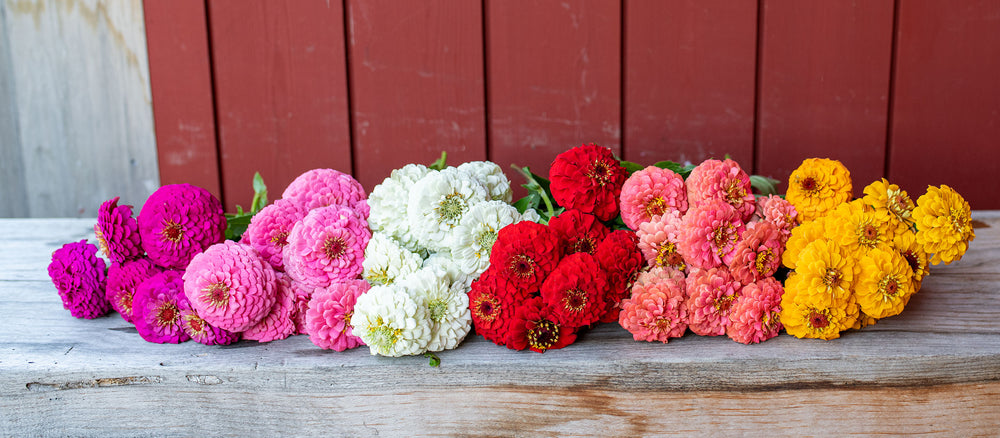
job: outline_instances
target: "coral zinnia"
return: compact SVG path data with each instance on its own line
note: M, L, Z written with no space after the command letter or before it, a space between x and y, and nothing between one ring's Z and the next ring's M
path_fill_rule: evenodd
M619 319L620 325L632 334L635 341L658 341L666 343L669 338L682 336L688 327L687 309L684 305L686 298L684 277L680 272L672 268L654 268L647 272L640 274L633 288L631 297L623 301Z
M367 203L363 202L367 197L361 184L350 175L333 169L314 169L305 172L292 181L282 194L282 198L300 205L308 211L314 209L331 205L345 205L356 209L365 217L369 216Z
M270 310L276 299L276 277L274 269L248 245L239 244L231 241L212 246L192 260L183 277L185 294L196 312L213 326L234 332L241 332L251 327L261 320Z
M691 208L682 220L682 229L678 247L688 265L704 269L709 269L724 264L730 264L735 254L736 247L745 229L739 212L726 202L719 200L711 200Z
M282 250L288 243L288 237L294 225L309 212L303 205L286 199L281 199L265 207L253 216L249 225L244 233L241 241L250 245L278 271L284 268Z
M332 349L336 351L342 351L364 344L360 337L354 335L354 329L351 324L355 306L358 298L371 288L364 280L346 280L335 282L325 288L317 289L310 300L305 316L306 331L314 344L324 349Z
M147 199L138 217L138 226L143 247L152 261L161 266L173 269L184 269L194 256L214 244L221 242L227 225L221 202L205 189L188 184L174 184L161 187Z
M730 322L726 330L727 335L735 341L746 344L758 343L777 336L782 328L780 320L782 297L784 290L781 284L771 276L753 283L747 284L740 290L739 296L733 304L729 318Z
M115 197L101 204L98 213L98 220L94 228L97 239L102 252L114 263L122 263L128 260L135 259L143 254L137 222L132 216L132 205L118 205L119 197Z
M593 255L597 247L610 231L594 216L577 210L568 210L550 219L548 227L557 233L562 242L564 255L576 253L585 253Z
M293 279L312 287L325 287L335 280L354 279L363 272L364 250L372 235L365 220L354 209L341 205L333 205L312 210L294 226L283 251L283 258L286 271Z
M528 291L535 291L555 268L562 255L560 242L555 232L545 225L527 221L523 221L509 225L500 230L490 257L491 265L498 275L502 276L513 284L517 288Z
M106 298L105 291L106 284L104 260L96 257L97 247L82 240L78 242L64 244L61 248L54 251L48 269L49 276L55 286L64 306L74 317L79 318L91 319L106 315L112 307Z
M797 218L798 214L795 208L786 200L774 195L770 195L757 202L761 209L761 215L765 220L774 224L778 227L782 235L783 242L788 240L797 223Z
M689 321L689 326L694 333L704 336L717 336L726 334L726 327L729 323L729 316L733 302L737 299L742 285L734 279L727 268L723 266L706 270L694 269L688 275L686 281L686 292L688 296L685 305Z
M769 276L773 275L781 264L781 258L784 248L780 231L777 226L768 221L757 221L748 227L743 237L736 246L736 250L730 265L732 274L734 278L744 284L748 284Z
M648 222L669 211L677 211L682 215L688 210L687 191L684 180L681 176L668 169L662 169L655 166L649 166L632 174L624 183L620 197L620 205L622 218L626 226L633 230L638 230L640 224Z
M183 329L181 315L182 311L192 309L183 291L182 271L167 270L154 275L139 285L133 299L134 313L134 321L137 331L146 341L156 343L178 343L186 341L191 338Z
M559 323L553 309L545 303L541 297L535 297L527 300L517 309L510 323L506 338L506 346L511 349L518 350L530 349L532 351L540 353L550 350L562 348L574 342L576 338L575 329Z
M114 263L108 270L107 279L106 297L114 309L128 322L133 322L133 298L138 285L161 270L146 258L128 261L123 264Z
M604 296L608 287L606 275L596 259L592 255L585 253L577 253L564 257L540 287L541 297L552 309L558 323L571 327L579 327L589 325L598 321L606 308Z
M687 268L684 257L680 251L681 230L683 229L682 220L679 212L670 211L648 222L640 224L637 234L639 241L638 245L647 263L653 267L669 267L685 272Z
M608 289L604 295L605 307L601 322L614 322L618 320L621 302L630 296L632 287L645 263L638 246L638 237L631 230L617 230L610 233L598 247L595 255L601 267L607 275Z
M603 221L609 220L618 214L619 209L618 204L622 186L627 176L627 172L613 156L611 149L592 144L573 148L557 155L549 171L550 186L554 200L560 205L568 209L574 209L593 214Z
M721 200L732 206L739 214L742 221L747 221L752 216L756 209L755 197L752 192L749 176L740 167L738 163L730 159L722 160L709 159L694 168L686 181L688 201L691 207L697 207L715 200Z
M808 221L820 217L833 210L840 204L850 200L852 196L852 185L849 171L843 164L836 160L815 158L805 160L790 176L786 198L797 210L800 221Z
M957 192L947 185L939 187L928 186L928 191L918 199L917 206L913 212L913 218L917 227L917 242L924 247L924 252L931 254L930 261L936 265L942 263L949 264L954 261L960 260L966 251L969 243L975 238L975 233L971 223L971 211L968 202Z

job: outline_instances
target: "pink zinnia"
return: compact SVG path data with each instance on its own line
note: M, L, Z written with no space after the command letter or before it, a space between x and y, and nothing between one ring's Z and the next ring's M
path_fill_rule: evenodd
M726 327L729 323L729 316L733 303L737 299L742 285L737 281L733 279L727 268L719 267L706 270L694 269L689 274L686 280L686 290L688 297L686 304L689 320L689 326L694 333L704 336L717 336L726 334Z
M184 291L193 308L198 314L212 325L233 332L241 332L253 326L268 314L276 299L276 278L274 269L249 246L229 241L209 247L205 252L194 257L184 274Z
M199 343L206 345L228 345L240 340L240 334L232 332L213 326L202 318L192 309L185 309L181 311L181 324L184 331L189 337Z
M549 228L557 233L563 244L563 255L578 253L594 254L598 245L602 242L609 232L608 228L601 223L594 215L584 213L578 210L568 210L550 219L548 223Z
M633 287L631 297L623 302L619 320L621 326L633 334L633 338L638 341L658 341L666 343L669 338L683 336L688 326L688 317L684 303L686 298L684 278L683 274L673 268L655 268L650 271L641 274Z
M294 225L308 213L307 209L302 205L287 199L280 199L273 204L269 205L254 215L242 238L242 242L250 245L277 270L283 270L282 250L288 244L288 237Z
M737 245L733 258L729 265L734 278L744 284L752 283L763 278L773 275L781 264L781 258L784 248L782 236L778 227L767 220L752 223L748 226L742 238Z
M753 214L756 208L749 177L734 160L728 159L724 160L706 160L694 169L693 169L686 182L688 191L688 201L693 208L715 200L723 201L732 206L740 215L741 221L747 221Z
M105 275L105 261L95 256L98 250L96 246L86 243L86 239L78 242L67 243L52 253L51 262L48 266L48 273L63 303L64 308L70 311L71 315L77 318L91 319L106 315L112 307L106 298L105 293L106 282Z
M761 206L762 216L765 220L774 224L778 227L782 237L782 242L786 242L791 234L791 230L797 225L797 211L793 205L784 199L774 195L770 195L766 198L762 198L759 202Z
M107 277L106 297L116 311L128 322L133 322L133 302L134 294L139 284L162 270L146 258L128 261L123 264L114 263L108 270Z
M101 204L98 213L98 223L93 227L102 252L114 263L122 263L127 260L135 259L143 254L137 222L132 216L132 205L117 205L119 197L115 197Z
M638 230L640 225L670 211L677 211L682 215L688 210L687 192L683 178L669 169L662 169L655 166L650 166L632 174L624 183L620 197L621 216L626 226L633 230Z
M341 205L333 205L314 209L292 228L292 232L283 251L285 270L293 279L309 287L326 287L335 281L354 279L360 275L363 269L364 251L371 237L371 233L366 220L352 209Z
M267 315L256 324L244 330L242 334L242 338L262 342L269 342L286 338L295 333L295 324L292 318L295 308L295 296L289 276L276 272L276 299Z
M292 320L295 325L295 330L294 335L307 334L306 319L306 314L314 288L309 287L293 280L285 274L281 272L277 273L279 277L284 276L290 281L291 286L294 297L294 307L292 315Z
M161 187L148 198L138 217L138 224L142 245L151 260L161 266L173 269L184 269L194 256L210 246L223 241L227 224L221 202L205 189L188 184L174 184Z
M691 208L683 218L682 229L679 244L679 249L688 265L703 269L710 269L721 265L730 263L735 253L736 246L745 228L739 213L729 204L720 200L712 200Z
M310 340L316 345L325 349L332 349L336 351L344 351L364 344L360 337L354 335L351 320L357 298L370 289L370 285L365 280L346 280L332 283L328 287L316 290L313 294L306 316L306 325Z
M179 343L191 339L182 327L181 317L182 311L191 309L188 301L183 292L182 272L178 271L168 270L154 275L139 285L133 299L133 312L135 327L142 338L148 342L157 343Z
M282 194L282 198L302 206L307 210L334 205L348 206L357 210L363 217L367 217L368 213L367 203L363 202L367 196L361 184L350 175L333 169L314 169L305 172L296 178L285 190Z
M737 299L733 305L729 317L730 323L726 331L727 335L735 341L746 344L757 343L777 336L782 327L779 317L781 310L781 299L784 292L782 285L771 276L754 283L745 285L741 290Z
M682 226L683 222L678 211L670 211L648 222L640 224L637 234L639 241L638 246L647 263L652 267L670 267L684 272L687 268L680 246Z

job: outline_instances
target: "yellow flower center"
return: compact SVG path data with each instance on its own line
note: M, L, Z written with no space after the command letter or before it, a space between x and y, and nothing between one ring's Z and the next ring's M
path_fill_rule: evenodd
M714 230L711 237L712 241L716 248L717 254L720 258L721 257L728 252L728 246L735 241L736 235L736 228L731 224L727 224Z
M890 212L901 220L905 221L909 219L914 208L914 203L904 191L900 190L887 190L887 207Z
M839 269L833 268L827 268L822 280L823 284L829 288L836 288L840 285L842 278L842 273Z
M564 292L564 296L562 300L563 307L567 310L574 312L581 312L586 306L589 300L586 292L578 288L576 289L568 290Z
M765 276L769 270L769 266L772 261L774 257L772 250L768 248L763 251L756 254L755 267L757 273L761 276Z
M220 282L214 283L202 290L203 294L201 296L202 301L215 307L222 307L228 304L229 298L229 292L230 288L226 285Z
M589 170L585 172L585 175L595 181L598 185L602 187L610 183L613 176L612 167L607 163L599 159L592 163Z
M532 276L535 270L535 262L529 257L522 254L518 254L511 258L508 268L513 274L522 279L525 279Z
M166 222L163 227L160 234L163 236L164 241L168 241L174 243L178 243L183 236L183 227L179 224L171 220Z
M332 260L336 260L346 253L347 249L347 244L341 237L329 237L324 243L323 250L328 259Z
M651 218L662 215L666 211L667 207L665 200L661 197L654 197L645 204L645 210L647 218Z
M746 194L746 192L743 188L738 180L732 179L727 184L725 188L726 200L729 204L736 206L741 205Z
M543 319L535 324L532 328L528 330L527 335L529 343L533 349L545 351L553 345L559 340L559 327L556 323Z
M661 245L657 247L657 254L655 260L656 266L665 267L673 267L682 271L684 271L686 267L683 261L683 257L678 252L675 244L665 240Z

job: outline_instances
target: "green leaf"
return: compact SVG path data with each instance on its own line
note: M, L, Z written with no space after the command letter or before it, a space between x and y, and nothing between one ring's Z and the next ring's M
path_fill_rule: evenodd
M621 160L620 163L626 170L630 175L635 172L643 169L644 167L637 163Z
M447 166L446 162L447 158L447 153L442 150L441 157L430 165L428 167L433 170L444 170Z
M531 193L538 195L545 206L546 209L539 211L541 218L545 221L558 214L555 210L560 206L552 201L551 197L550 182L544 178L531 172L528 166L520 167L512 164L513 168L526 178L527 183L521 185Z
M252 202L250 211L255 214L266 206L268 202L267 191L267 187L262 177L259 172L255 172L254 179L253 177L252 185L254 192L254 196Z
M765 196L778 194L777 185L781 181L771 178L757 175L750 176L751 187L757 191L760 194Z
M424 357L429 358L429 366L434 367L439 367L440 365L440 358L433 353L429 352L424 354Z
M603 223L613 231L618 230L630 230L625 224L621 215L617 215L609 221Z
M512 204L518 211L518 212L522 214L529 209L537 209L541 202L541 197L536 193L530 193L530 194L518 200Z
M683 178L686 179L694 168L697 166L693 164L683 165L679 163L671 161L661 161L653 164L654 166L665 169L670 170L679 175Z

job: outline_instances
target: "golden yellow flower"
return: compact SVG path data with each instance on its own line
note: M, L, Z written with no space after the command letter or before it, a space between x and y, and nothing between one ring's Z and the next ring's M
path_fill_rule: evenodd
M891 250L890 244L895 236L894 230L890 223L888 213L872 209L861 202L856 201L839 206L831 220L836 223L834 227L836 235L830 237L847 248L849 252L859 258L874 249Z
M913 273L912 279L913 283L914 293L918 291L921 285L923 279L929 272L929 264L927 256L923 249L923 246L918 243L916 233L910 230L906 230L905 232L897 235L893 242L892 246L906 261L909 265Z
M876 324L878 320L866 314L859 309L859 315L852 328L857 330L862 328Z
M905 259L897 252L891 249L887 251L879 248L874 248L861 260L860 279L856 282L855 295L863 313L875 318L883 318L899 314L913 292L912 281L913 273Z
M857 267L854 259L845 248L827 239L819 239L807 245L800 254L796 269L797 275L802 284L799 290L800 294L816 295L807 299L825 306L831 306L842 305L851 299L853 283L857 275Z
M858 306L852 299L845 303L831 306L822 304L812 300L804 299L804 295L793 294L791 298L787 297L788 286L786 283L786 296L783 296L780 319L787 333L800 338L834 339L840 337L840 332L854 326L858 316Z
M799 220L805 222L822 216L835 208L840 204L851 199L852 195L852 185L849 171L843 164L836 160L813 158L805 160L790 176L786 198L797 210Z
M928 192L920 197L913 212L913 216L917 229L917 242L923 247L925 252L932 255L930 260L934 265L942 263L948 264L961 259L975 235L971 222L971 210L969 205L961 195L947 185L943 185L939 188L935 187L928 187Z
M826 233L825 227L827 222L825 216L817 219L805 222L798 226L792 229L789 239L786 243L786 248L782 255L782 264L791 269L795 269L800 252L810 243L824 237Z
M897 185L891 184L884 178L870 184L864 188L864 193L863 202L877 210L887 211L894 227L901 227L908 228L913 223L912 212L915 206L908 194Z

